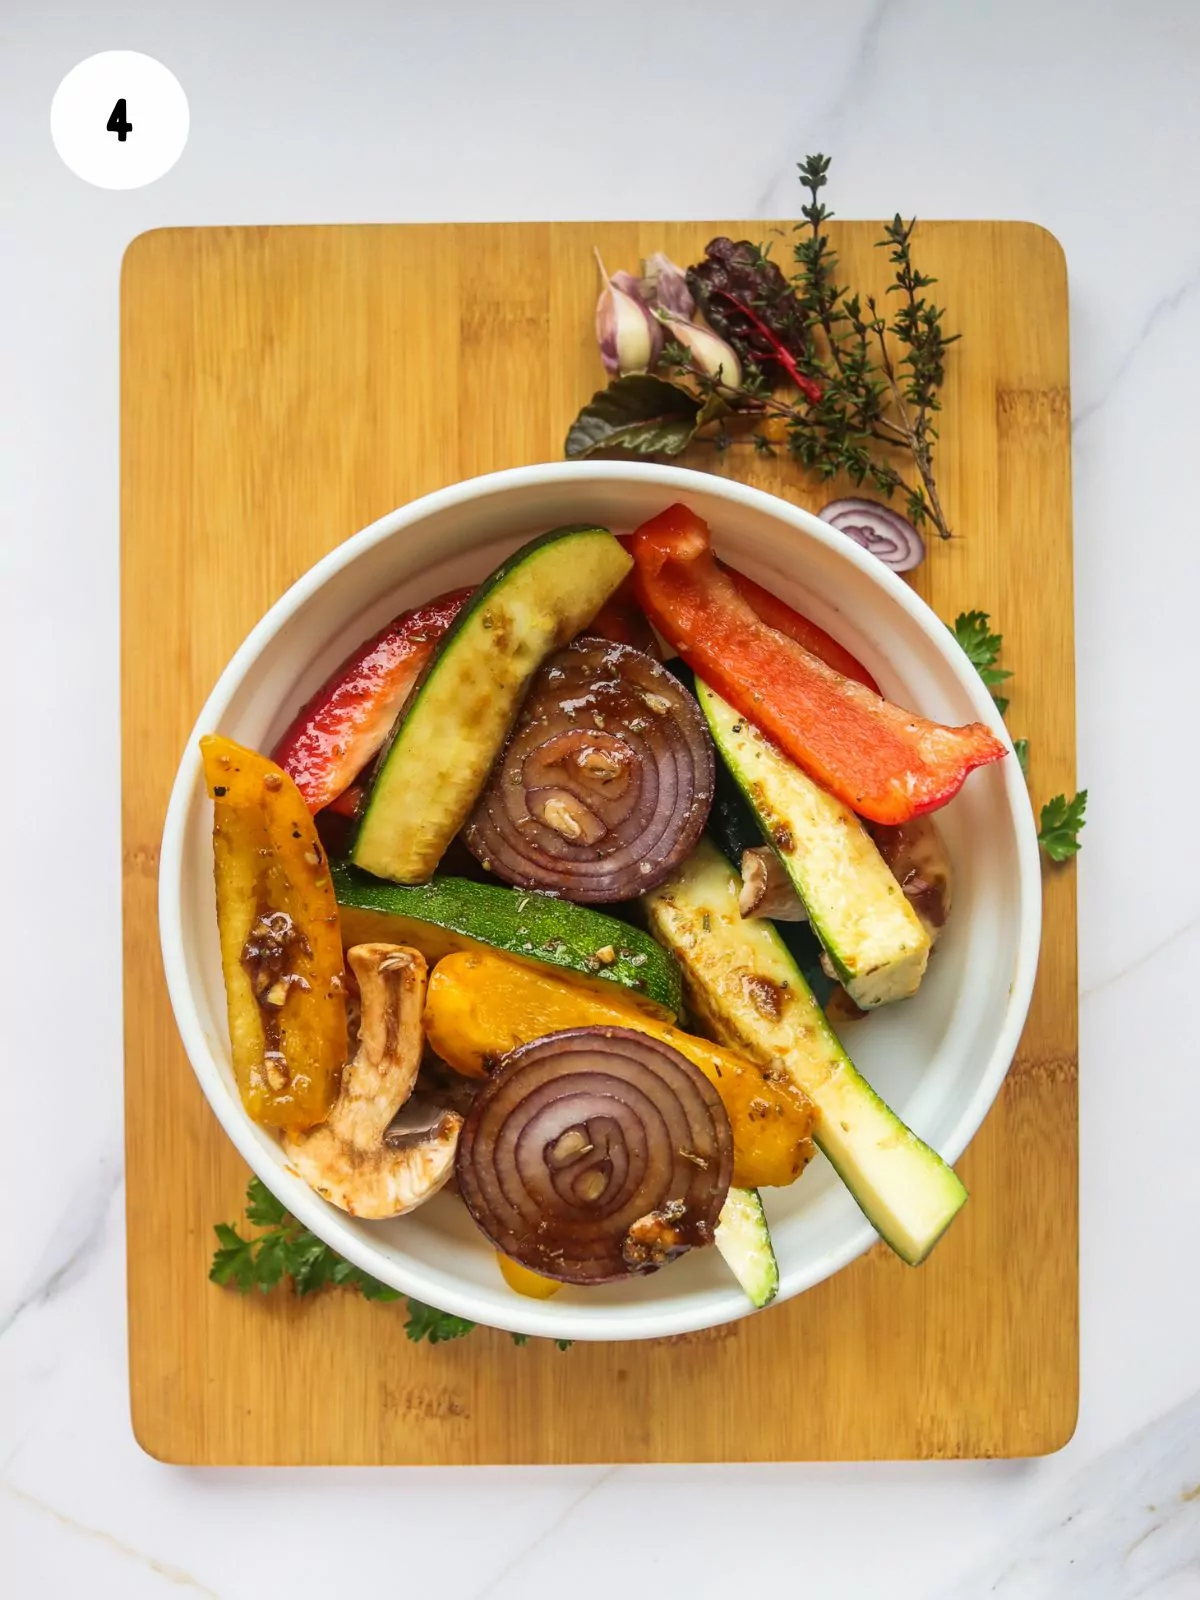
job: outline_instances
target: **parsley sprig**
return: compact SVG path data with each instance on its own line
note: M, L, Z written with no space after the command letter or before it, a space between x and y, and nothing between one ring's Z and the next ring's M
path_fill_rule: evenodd
M1011 677L1011 672L997 666L1003 643L1001 635L991 630L990 615L976 610L958 614L951 629L956 640L984 682L993 692L993 698L1002 716L1010 703L1007 697L995 694L995 687ZM1060 863L1076 855L1081 847L1078 835L1084 826L1088 792L1082 789L1069 801L1063 793L1055 796L1041 808L1038 841L1043 852L1052 860ZM1029 741L1025 738L1014 740L1014 750L1022 772L1029 777Z
M1079 791L1069 802L1062 793L1054 797L1041 808L1038 839L1042 849L1053 861L1062 862L1077 854L1081 846L1078 836L1085 823L1084 816L1088 796L1087 789Z
M410 1341L436 1345L466 1336L477 1326L470 1320L430 1307L388 1286L351 1264L296 1220L256 1176L249 1179L244 1220L260 1232L246 1236L228 1222L214 1225L218 1243L209 1272L211 1282L246 1295L257 1288L263 1294L273 1291L287 1278L297 1296L306 1296L327 1288L338 1287L357 1291L365 1300L387 1302L405 1298L407 1314L405 1332ZM512 1335L515 1344L525 1345L529 1336ZM571 1341L554 1341L560 1349L569 1349Z
M986 686L993 690L993 697L1002 716L1006 713L1009 703L1008 698L994 693L995 687L1011 677L1011 672L996 666L1002 646L1002 636L990 630L990 616L982 611L976 610L959 614L953 625L954 636Z

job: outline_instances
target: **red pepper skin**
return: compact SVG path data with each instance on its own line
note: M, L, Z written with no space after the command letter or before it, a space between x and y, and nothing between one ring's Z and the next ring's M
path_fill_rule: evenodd
M324 809L351 820L357 820L361 815L367 792L367 785L354 783L326 805Z
M721 562L719 566L727 573L737 591L761 620L770 627L792 639L841 674L863 684L876 694L880 693L879 685L864 665L824 630L745 575Z
M314 813L336 801L382 746L407 697L443 634L458 614L470 591L464 588L401 615L365 643L338 668L296 716L275 747L272 759L294 779L309 810Z
M635 578L639 599L651 621L698 676L772 739L793 761L862 816L879 823L898 824L942 806L957 794L970 770L1006 755L1005 747L982 723L949 729L892 704L832 668L794 640L763 623L716 562L707 525L685 506L675 505L640 528L634 536Z
M744 574L722 561L718 565L729 575L740 594L767 625L795 640L836 670L864 684L876 693L880 693L879 685L867 668L831 635ZM658 648L636 596L636 573L631 573L588 630L647 651L657 657ZM622 535L618 540L632 556L634 552L634 535Z

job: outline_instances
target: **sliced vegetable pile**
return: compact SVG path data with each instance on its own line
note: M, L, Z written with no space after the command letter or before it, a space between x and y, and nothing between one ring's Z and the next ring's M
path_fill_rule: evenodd
M270 759L214 734L201 741L214 822L217 911L235 1076L248 1115L278 1133L288 1165L330 1203L362 1219L396 1217L419 1207L451 1181L515 1292L536 1297L652 1271L713 1243L754 1306L770 1303L780 1279L760 1190L795 1182L819 1146L880 1235L910 1264L924 1259L967 1197L956 1175L877 1096L853 1065L829 1017L851 1017L915 994L951 908L951 864L930 813L1006 749L983 725L947 729L882 699L873 677L839 642L713 554L707 526L684 506L672 506L625 540L594 526L562 527L529 542L479 585L408 611L357 650L297 713ZM662 662L655 630L679 659Z

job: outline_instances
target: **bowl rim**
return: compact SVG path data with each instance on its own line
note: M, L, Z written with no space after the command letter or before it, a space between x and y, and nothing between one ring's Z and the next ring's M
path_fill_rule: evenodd
M196 718L173 783L161 841L158 890L160 946L169 996L181 1042L210 1107L244 1161L299 1221L359 1268L405 1294L481 1324L532 1336L584 1340L633 1340L691 1333L738 1319L753 1309L738 1289L673 1307L558 1305L512 1295L512 1312L500 1323L487 1296L468 1283L450 1289L427 1278L422 1262L385 1259L279 1160L272 1160L236 1094L231 1094L201 1024L189 979L181 887L191 807L204 797L198 736L219 727L230 703L265 649L294 614L333 577L366 552L427 517L490 497L583 478L602 483L640 479L684 499L690 490L771 516L830 549L902 608L938 648L972 704L973 712L1012 750L1012 740L986 687L968 661L944 648L949 631L925 601L879 560L814 514L772 493L717 475L656 462L550 462L483 474L426 494L386 513L342 542L297 579L255 624L225 667ZM939 1152L953 1165L980 1127L1012 1064L1031 1002L1040 948L1042 909L1040 856L1032 805L1016 759L1003 764L1004 795L1014 828L1020 908L1016 963L1001 1025L975 1090ZM879 1239L865 1216L844 1243L782 1278L777 1303L792 1298L843 1269Z

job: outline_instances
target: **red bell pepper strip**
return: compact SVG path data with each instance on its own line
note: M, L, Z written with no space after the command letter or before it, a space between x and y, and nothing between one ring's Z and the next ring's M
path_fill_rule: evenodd
M436 645L458 613L471 590L462 589L399 616L347 658L300 711L274 748L273 759L294 779L310 811L315 813L335 801L380 749Z
M892 704L832 668L799 643L761 621L714 559L708 526L685 506L675 505L637 530L634 537L635 579L639 599L650 620L699 676L770 738L795 762L862 816L879 823L898 824L948 803L973 768L1003 757L1006 747L981 723L951 729Z
M879 693L879 685L865 666L826 631L744 574L721 560L719 565L730 577L741 595L765 623L795 640L836 670ZM636 599L636 575L631 572L588 630L658 655L657 645L640 644L639 638L653 638L653 634ZM634 535L622 535L618 539L632 557L634 551ZM637 619L633 622L625 621L626 612ZM614 607L620 607L620 618L613 611Z
M367 792L366 784L354 783L334 799L323 809L351 820L357 820L361 815Z
M720 566L732 580L737 591L762 621L775 630L786 635L838 672L863 684L876 694L880 694L879 685L864 665L828 633L747 576L721 562Z

